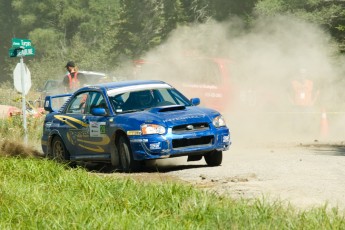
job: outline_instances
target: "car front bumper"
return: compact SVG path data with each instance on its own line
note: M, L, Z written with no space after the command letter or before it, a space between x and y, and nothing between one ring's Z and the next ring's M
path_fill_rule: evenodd
M130 141L131 147L133 154L135 160L140 160L157 159L181 156L194 155L203 154L214 150L223 151L228 150L231 144L230 135L230 131L226 128L221 128L214 131L210 131L198 133L191 133L175 134L169 133L165 135L161 135L155 134L156 135L136 136L131 136Z

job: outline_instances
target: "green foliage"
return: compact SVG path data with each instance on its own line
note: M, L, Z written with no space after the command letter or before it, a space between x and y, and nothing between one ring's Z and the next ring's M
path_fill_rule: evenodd
M112 52L118 51L122 55L130 57L137 57L141 55L156 43L158 38L161 31L161 27L158 20L155 20L158 15L159 18L161 11L161 5L157 3L156 7L152 7L149 0L139 2L135 0L120 0L119 18L116 24L113 26L117 28L117 33L115 39L117 42L117 46L112 48Z
M59 17L64 9L64 2L66 1L60 0L61 1L50 0L42 2L43 1L27 0L13 0L12 3L13 10L18 13L18 17L21 23L15 26L16 29L24 32L24 34L28 34L31 31L36 28L53 28L57 26L59 21Z
M58 32L52 28L42 29L44 28L37 28L30 32L29 36L36 50L35 57L36 58L43 59L47 57L53 57L60 58L64 56L62 51L64 47L61 43L63 39L63 34Z
M13 37L31 39L36 51L36 56L25 59L31 69L34 88L38 87L38 83L57 75L60 76L63 71L61 68L67 60L74 60L82 69L109 72L114 71L122 60L136 58L142 56L148 51L165 42L172 31L181 26L204 23L213 20L224 22L235 16L244 19L246 23L251 23L257 16L283 14L291 14L299 18L313 22L322 26L344 47L345 10L341 1L303 0L246 0L145 0L141 1L133 0L51 0L44 1L28 0L0 0L0 30L2 47L0 45L0 81L11 80L13 67L18 60L8 57L8 51Z
M1 90L0 93L0 105L12 106L16 108L18 113L11 117L7 117L7 108L2 108L0 116L0 140L4 140L22 141L24 136L23 121L21 114L22 102L21 98L21 94L16 91L13 87L13 82L5 82L0 85ZM29 142L35 145L39 145L43 129L43 122L44 116L34 116L27 111L27 129ZM26 95L26 102L32 102L38 98L38 94L31 92Z
M0 119L0 139L4 140L23 140L24 134L23 121L22 117L18 115L19 116L14 116L10 118L4 119ZM38 117L29 116L27 119L27 126L28 138L30 143L33 143L33 145L39 145L40 140L42 135L43 119L42 117Z
M341 30L345 24L344 15L345 17L345 12L344 3L341 1L334 1L312 0L291 0L287 1L279 0L261 0L256 4L255 8L255 12L260 15L270 16L280 14L289 14L300 19L306 20L313 23L317 24L321 26L333 36L339 43L339 47L340 51L343 51L344 42L345 31Z
M223 21L235 16L245 18L252 14L253 7L255 6L256 0L238 1L231 1L215 0L210 2L211 12L213 12L213 18L217 20L218 21Z

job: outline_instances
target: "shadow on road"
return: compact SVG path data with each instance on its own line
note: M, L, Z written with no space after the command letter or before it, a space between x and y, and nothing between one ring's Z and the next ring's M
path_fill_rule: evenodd
M333 143L335 144L329 143L318 143L320 144L315 144L303 145L303 147L307 147L308 148L314 152L319 155L340 156L344 156L345 158L345 144L341 143Z

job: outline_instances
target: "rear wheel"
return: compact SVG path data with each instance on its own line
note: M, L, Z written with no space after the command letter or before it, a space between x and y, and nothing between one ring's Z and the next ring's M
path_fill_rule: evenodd
M141 167L141 165L139 161L134 160L132 152L130 148L128 140L123 136L122 135L119 139L118 144L119 155L120 159L120 163L123 171L126 172L132 172L139 171Z
M219 151L215 150L210 152L204 155L205 160L208 166L217 166L221 165L222 161L222 151Z
M58 162L63 163L64 163L70 160L70 156L67 150L63 141L59 136L55 136L53 139L52 144L52 158Z

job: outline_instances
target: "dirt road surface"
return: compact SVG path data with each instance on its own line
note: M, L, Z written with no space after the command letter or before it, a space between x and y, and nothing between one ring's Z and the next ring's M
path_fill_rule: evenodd
M204 160L193 162L187 162L185 158L177 158L161 160L156 162L157 166L156 170L160 171L158 178L168 177L171 176L195 185L197 187L235 198L263 198L266 200L274 201L278 199L286 204L289 203L296 207L305 209L322 206L326 204L330 207L337 207L345 211L345 147L340 143L335 144L315 142L309 143L296 143L261 144L245 145L237 144L233 144L230 149L224 153L223 162L221 166L217 167L207 167ZM145 172L140 175L146 177L155 177L150 172Z
M301 121L297 127L294 119L283 119L275 114L265 119L255 119L249 114L247 119L243 116L238 119L229 122L232 126L232 144L229 150L223 152L223 161L220 167L208 167L204 160L192 162L187 162L187 158L174 158L157 161L157 168L151 167L151 171L159 171L158 175L146 171L141 176L149 178L155 177L161 180L170 176L207 190L235 198L263 198L270 201L279 200L287 204L291 204L298 208L306 209L322 206L326 204L328 208L338 206L340 210L345 210L345 144L343 134L345 127L345 116L338 119L330 119L330 125L325 137L324 128L319 120L321 116L317 114L316 121L308 118ZM306 121L311 121L310 128L303 126Z

